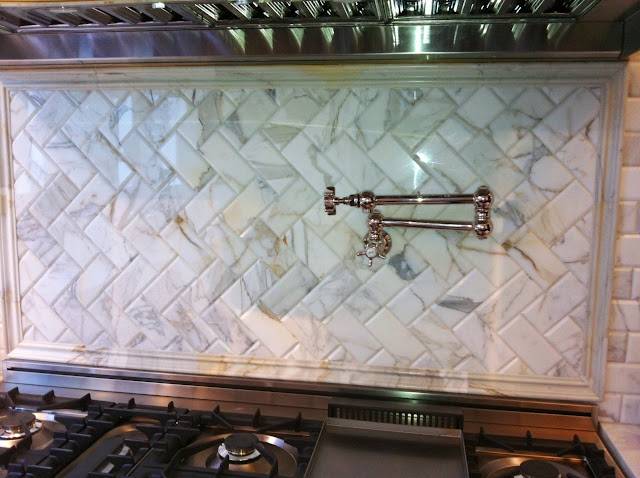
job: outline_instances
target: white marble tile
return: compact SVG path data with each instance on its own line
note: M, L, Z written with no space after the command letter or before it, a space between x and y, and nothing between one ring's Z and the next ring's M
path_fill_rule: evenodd
M97 255L98 249L94 243L88 238L84 234L72 220L65 214L61 214L51 225L48 230L55 239L76 262L82 267L86 267L91 260Z
M28 208L34 199L38 198L42 191L42 189L27 173L23 173L16 179L14 192L16 216L20 216L23 211Z
M545 334L545 336L567 360L571 366L577 370L581 370L583 365L583 359L585 347L585 338L583 330L572 320L568 316Z
M60 123L66 119L74 111L74 105L63 92L57 91L52 94L41 107L25 127L25 131L33 138L35 142L41 146L45 146L49 139L57 132Z
M124 269L107 289L106 291L116 305L124 310L142 291L149 282L151 282L156 275L155 271L142 257L138 256Z
M627 352L628 334L625 332L617 332L613 331L608 333L607 352L607 362L625 362Z
M476 315L493 329L497 331L518 315L539 296L544 291L529 277L524 272L520 272L511 280L498 290L475 310Z
M12 152L14 158L29 174L41 187L45 187L57 174L59 169L56 165L30 137L23 132L12 142Z
M167 182L154 198L150 200L141 212L142 217L158 232L168 223L175 218L176 214L180 211L185 204L195 196L196 192L175 175L172 179Z
M153 146L160 147L168 139L171 133L180 121L190 112L192 107L181 94L174 92L162 98L158 104L154 106L153 110L144 120L140 125L138 129L150 142Z
M65 288L70 285L73 280L79 275L82 269L68 254L62 253L47 269L34 286L33 288L46 303L51 305Z
M499 335L508 343L512 349L517 350L520 358L533 370L538 374L543 374L560 361L562 357L523 317L519 316L499 332Z
M118 187L124 183L130 176L133 172L123 159L121 155L100 132L95 132L88 141L81 146L80 150L114 187Z
M407 365L418 359L425 351L425 346L409 332L394 315L385 308L371 318L365 325L384 347L396 360L397 365Z
M274 201L277 196L275 191L262 179L256 179L224 209L223 214L226 223L232 230L238 234L242 234L252 222L255 219Z
M200 231L232 201L235 195L233 190L222 177L217 177L210 180L186 206L184 210L184 214L185 218L196 230Z
M143 296L147 301L151 305L158 311L162 311L198 276L189 265L181 258L177 258L143 292Z
M240 106L232 113L227 118L220 130L231 143L237 148L239 148L246 143L249 139L263 124L267 120L276 112L277 106L267 93L263 91L257 90L252 92L245 98Z
M318 280L311 270L299 262L289 270L261 299L261 310L265 313L269 315L281 318L288 312L314 288L317 284Z
M578 305L587 299L587 291L585 287L573 274L569 273L562 278L547 292L542 295L526 309L524 310L523 314L540 332L545 333Z
M455 326L452 331L455 335L474 355L484 366L489 372L495 372L499 370L517 356L500 337L497 333L497 329L493 327L491 323L480 319L477 314L472 313Z
M103 333L103 329L93 317L76 298L70 291L65 291L56 302L53 308L61 318L65 321L69 328L79 340L74 343L79 344L83 343L88 344L93 343L99 335Z
M87 309L95 319L99 322L106 334L110 336L116 346L123 347L130 345L135 338L140 335L141 331L115 303L107 295L102 295Z
M95 175L96 171L92 164L70 139L61 132L58 132L49 142L43 150L74 184L78 188L84 188L91 178Z
M428 175L417 162L413 161L411 157L398 143L390 133L383 136L377 144L368 151L368 155L395 184L407 191L411 191L418 190L424 182L428 179Z
M567 231L563 238L556 242L551 249L571 270L585 285L588 285L591 277L591 245L588 239L579 231L577 227L573 227Z
M363 150L347 135L342 135L333 142L327 149L325 153L333 163L336 168L341 171L348 180L360 191L372 189L383 179L384 175L380 169L374 164L371 161ZM340 160L349 157L348 161Z
M483 275L496 287L501 287L515 275L520 271L520 267L510 258L502 246L491 237L483 241L478 241L474 235L467 235L458 245L461 252L469 261L474 264Z
M316 319L320 320L325 318L362 283L357 278L345 265L340 265L304 298L302 302Z
M454 150L459 151L472 139L475 133L474 129L472 128L457 116L452 116L445 121L437 130L440 135Z
M10 104L11 126L11 136L14 138L22 129L34 113L34 112L38 111L38 106L31 101L28 95L21 92L16 93L10 94Z
M440 364L442 368L453 369L466 359L470 357L471 353L450 330L450 328L441 321L431 312L427 311L410 325L410 330L416 338L422 342Z
M46 267L38 258L35 254L28 250L19 262L19 281L20 291L24 294L45 271Z
M400 93L394 90L371 89L371 98L367 98L364 103L366 107L355 123L355 127L352 133L353 139L365 145L365 149L371 149L381 138L391 125L393 125L402 119L409 106Z
M252 180L256 176L255 172L248 164L238 152L221 134L217 132L212 134L206 142L200 147L200 151L205 159L210 163L219 175L223 177L236 192L242 191Z
M420 145L415 153L415 159L421 166L425 167L436 180L442 188L453 193L461 193L467 189L473 182L477 181L477 177L474 173L450 146L445 143L440 137L433 135Z
M353 124L355 120L359 115L361 106L358 97L348 90L338 90L327 102L319 112L308 124L303 131L322 152L330 145L333 144L344 131Z
M262 262L258 261L241 277L235 283L229 287L221 297L221 300L238 316L240 316L256 303L262 294L273 286L279 278Z
M254 263L258 258L248 247L246 243L234 232L226 225L223 219L218 218L203 230L203 239L208 245L211 251L228 267L236 273L240 275Z
M17 221L16 227L17 233L20 238L20 243L24 245L30 251L34 253L36 257L46 265L50 265L63 250L55 238L35 220L29 213L24 213ZM62 234L57 236L61 238L65 238Z
M103 210L103 215L116 227L121 230L133 219L136 218L141 209L151 200L156 192L144 181L140 175L134 174L127 182Z
M195 273L200 273L214 261L216 257L208 247L206 242L199 236L193 225L186 221L179 215L167 225L160 235L174 251L178 251L181 259L183 259Z
M431 309L445 324L452 328L465 317L472 312L490 296L494 290L476 269L471 272L467 275L457 284L438 299Z
M22 309L27 316L37 318L38 322L37 330L43 335L44 339L51 342L55 342L64 332L68 328L65 323L46 303L35 291L31 290L22 297L21 304Z
M202 314L202 318L221 339L228 348L229 351L235 354L244 354L258 340L253 332L245 326L223 301L216 301L213 305Z
M522 268L532 279L536 281L541 288L546 289L554 283L568 271L567 267L556 255L549 251L546 245L533 233L526 226L502 244L507 252Z
M242 315L241 320L256 336L260 337L260 341L277 357L282 357L296 345L297 341L293 335L278 318L273 316L270 312L259 304L258 304Z
M123 231L124 236L136 249L141 256L145 258L150 265L158 272L162 271L169 262L174 258L176 254L165 240L157 234L155 230L147 223L139 216L132 220Z
M103 292L106 287L117 274L118 270L105 255L99 254L82 272L70 288L71 291L81 304L87 307Z
M595 193L596 183L596 176L600 167L599 162L600 161L597 149L591 141L580 133L569 140L556 154L559 160L563 162L580 181L591 193Z
M163 313L163 316L181 335L191 346L194 351L201 352L205 352L213 342L217 339L217 335L206 325L197 313L182 300L174 301Z
M616 393L625 393L640 394L640 364L624 363L607 363L606 383L605 388L608 392Z
M149 341L151 341L157 349L161 350L166 348L175 338L178 334L177 330L164 319L159 313L144 297L140 297L133 302L125 311L132 322L134 322Z
M339 307L331 316L327 323L327 327L331 333L356 360L361 363L365 363L379 351L382 349L382 345L363 324L344 307Z
M85 99L65 123L62 130L66 135L76 146L80 147L86 143L90 138L93 132L102 122L106 115L110 113L112 106L110 102L99 92L93 91Z
M498 199L504 198L520 184L526 178L523 174L515 165L511 159L507 158L489 138L483 134L479 134L460 152L465 161L491 189Z
M505 107L504 103L488 88L479 88L456 112L463 118L477 128L481 129L487 126Z
M329 331L326 325L313 317L307 308L303 304L299 304L282 319L282 322L311 355L311 357L320 360L324 360L339 346L339 342Z
M201 190L215 174L215 170L202 157L200 153L193 149L183 137L179 133L175 133L166 140L159 149L160 152L171 167L195 190Z
M285 235L286 243L294 252L300 261L320 280L327 276L339 263L340 259L328 246L326 242L315 234L315 232L302 221L298 221Z
M141 93L137 91L125 92L126 96L125 100L119 99L120 104L109 116L100 129L103 135L114 145L118 146L123 144L133 130L137 128L140 124L152 110L152 106L148 99Z
M640 267L640 235L636 235L630 236L618 236L615 247L615 266L625 266Z
M400 142L404 144L410 149L415 148L424 138L429 132L438 127L451 115L457 106L444 91L437 89L423 90L422 95L404 115L401 121L396 124L391 130L393 134Z
M226 266L224 262L219 259L215 261L202 273L198 277L184 293L183 297L186 302L199 313L212 306L217 299L235 282L238 277L231 269Z
M284 275L297 261L295 254L287 245L282 238L278 237L264 222L258 220L243 234L242 238L254 254L259 257L272 268L273 272L280 276Z
M33 203L29 209L31 213L44 227L48 227L61 213L78 192L72 182L63 174L59 174L47 186Z
M562 102L555 110L536 126L533 130L536 135L552 152L558 151L567 141L573 135L596 116L600 110L600 103L590 90L580 88Z
M135 170L152 188L157 189L170 175L172 171L158 154L138 132L135 131L128 136L119 150L126 160Z
M137 250L104 216L99 215L83 230L87 238L91 239L96 246L110 259L113 264L121 270L125 268L137 255Z
M198 149L235 109L233 102L221 91L192 90L192 95L201 96L205 96L196 100L192 99L192 103L197 103L197 108L179 125L178 130L191 145L194 149Z
M109 203L117 192L110 183L106 181L102 175L96 174L84 188L80 190L73 200L66 207L65 211L74 222L82 229L88 225Z
M575 179L571 173L547 148L543 143L532 134L528 133L523 136L521 140L508 150L509 155L525 175L531 184L549 196L552 197L563 191L565 187Z
M640 363L640 333L628 333L628 342L626 358L626 362L633 363Z

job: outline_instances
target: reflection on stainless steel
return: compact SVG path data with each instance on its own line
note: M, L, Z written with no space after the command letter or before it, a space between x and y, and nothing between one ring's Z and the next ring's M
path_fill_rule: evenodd
M298 452L295 448L287 444L283 440L273 436L261 434L255 434L260 444L264 447L266 451L274 455L278 461L278 476L287 477L294 477L297 469ZM183 464L189 466L213 469L218 469L224 457L219 455L219 448L231 434L212 435L211 432L205 430L202 435L203 439L193 444L195 448L201 443L207 443L211 446L184 459ZM237 460L230 460L229 471L241 471L247 473L265 474L271 470L271 466L265 457L261 457L259 453L257 458L249 461Z
M18 410L13 413L24 413L33 416L25 423L29 428L32 438L31 449L42 449L48 447L53 442L54 432L66 430L64 426L56 422L54 417L50 414L37 412L27 412ZM23 426L12 421L6 416L0 418L0 448L9 448L18 444L22 438L26 436Z
M169 62L212 63L242 61L271 62L345 61L420 61L440 59L545 59L568 58L616 59L620 52L623 33L622 24L602 22L585 24L580 22L561 23L562 28L549 30L550 23L491 23L478 21L471 23L452 23L380 25L372 24L318 26L275 26L271 28L217 29L198 28L147 31L132 29L114 34L107 31L34 33L27 35L0 34L0 65L77 63L82 64L115 64L130 63Z
M516 476L522 474L521 465L528 461L534 461L530 456L511 456L490 461L480 468L481 478L502 478ZM552 465L560 473L555 475L556 477L567 478L571 477L580 478L587 478L587 476L575 469L562 463L552 463ZM551 462L548 460L560 460L560 458L549 457L544 455L536 458L535 461ZM548 475L541 475L546 477Z
M363 212L370 213L367 222L369 231L363 240L363 250L357 253L357 256L364 256L368 261L370 267L376 257L384 259L391 248L391 238L382 228L387 227L402 227L467 231L475 231L478 238L485 239L491 234L492 226L490 211L494 196L486 186L480 186L474 194L454 195L377 196L369 191L340 198L335 196L335 187L329 186L324 194L324 204L325 212L329 215L336 215L336 206L342 204L361 208ZM410 220L385 218L375 207L386 205L431 205L434 204L475 204L474 222L461 222Z

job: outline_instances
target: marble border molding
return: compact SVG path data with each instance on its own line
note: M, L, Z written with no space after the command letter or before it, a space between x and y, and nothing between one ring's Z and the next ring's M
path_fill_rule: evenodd
M123 369L174 372L178 373L297 380L421 391L437 391L585 401L599 400L603 395L607 345L607 335L615 234L625 80L625 63L528 63L470 64L323 65L270 65L179 67L72 67L0 70L0 232L2 311L5 349L11 358L114 367ZM584 378L506 375L439 370L422 370L406 367L388 367L331 362L266 359L186 353L153 352L22 341L18 263L10 139L9 91L32 89L115 89L158 87L167 88L313 86L336 87L436 87L444 84L460 86L503 85L600 87L603 93L602 129L600 145L592 257L594 257L590 295L591 316L585 353L588 358Z

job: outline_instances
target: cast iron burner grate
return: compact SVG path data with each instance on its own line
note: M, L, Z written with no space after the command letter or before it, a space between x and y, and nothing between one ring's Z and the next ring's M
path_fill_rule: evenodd
M467 460L470 471L470 478L481 478L482 476L479 470L477 448L487 448L503 450L513 457L528 452L544 453L551 457L579 456L583 458L594 478L616 478L615 469L607 464L603 450L598 449L594 443L583 443L576 434L571 442L545 439L535 439L529 430L525 435L520 437L506 436L491 436L485 433L482 426L478 434L471 434L465 433L465 446L467 453Z

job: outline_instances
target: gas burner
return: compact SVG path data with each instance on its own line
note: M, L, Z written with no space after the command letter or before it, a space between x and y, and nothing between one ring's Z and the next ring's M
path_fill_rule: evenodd
M26 411L12 411L10 414L0 418L0 440L13 440L23 438L30 434L36 434L42 427L42 422L36 419L35 415L33 413Z
M223 459L228 456L229 461L233 463L245 463L250 462L259 458L262 454L255 448L258 446L259 440L257 436L251 433L235 433L227 436L219 447L218 452L219 457Z
M481 467L480 472L481 478L587 478L582 473L566 464L537 459L529 459L525 457L517 456L504 457L490 461Z
M520 463L520 472L523 478L560 478L560 473L557 466L547 461L541 460L528 460Z

